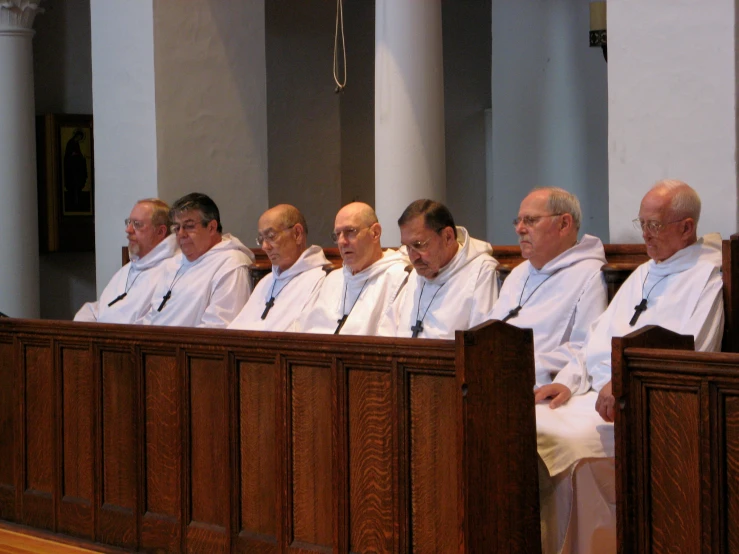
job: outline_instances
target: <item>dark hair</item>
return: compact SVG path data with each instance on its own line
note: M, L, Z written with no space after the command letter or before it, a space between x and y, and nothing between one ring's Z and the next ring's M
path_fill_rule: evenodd
M456 237L456 226L451 213L446 206L438 202L428 199L420 199L411 203L404 211L398 220L398 225L402 226L419 216L423 216L425 226L437 233L447 227L451 227L455 232Z
M203 193L191 193L180 198L174 202L170 211L170 216L173 221L175 217L185 211L197 210L201 212L203 219L203 224L206 225L214 219L217 223L217 231L222 234L222 226L220 220L220 215L218 207L212 199Z

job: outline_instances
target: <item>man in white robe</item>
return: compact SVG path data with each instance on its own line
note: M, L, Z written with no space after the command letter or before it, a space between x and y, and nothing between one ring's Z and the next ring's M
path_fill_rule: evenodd
M488 319L498 319L519 327L533 329L537 387L552 382L552 378L580 351L592 322L607 308L607 288L601 270L606 261L602 241L587 234L578 242L581 214L580 204L576 196L560 188L541 188L533 191L522 201L518 215L514 222L524 262L518 265L505 280Z
M406 248L413 267L408 283L390 317L385 319L380 332L387 336L452 339L456 330L466 330L487 320L498 294L497 262L492 256L491 244L470 237L465 228L456 226L449 210L443 204L423 198L410 204L398 220L402 243Z
M219 210L213 200L204 194L192 193L177 200L172 207L172 232L176 236L181 252L169 261L153 295L148 312L143 321L144 324L157 325L225 328L243 308L250 294L249 266L253 264L254 254L231 234L222 234Z
M272 272L260 280L243 309L229 325L230 329L285 331L292 329L295 321L320 288L326 274L325 269L329 264L320 246L314 245L307 247L308 228L304 217L298 209L291 205L281 204L268 210L259 218L257 244L262 247L272 263Z
M332 238L336 242L343 260L343 268L332 272L327 276L315 301L298 321L295 331L349 335L377 335L379 324L406 283L408 276L408 258L402 253L389 249L383 253L380 240L382 229L374 211L369 205L355 201L343 207L337 214Z
M164 262L176 254L177 248L175 237L170 234L169 206L161 200L152 198L137 201L125 222L130 261L117 271L103 291L98 301L85 303L74 317L74 321L130 324L139 323L148 310L155 287L165 267Z
M637 268L622 286L605 312L594 322L583 349L555 378L553 383L540 387L535 394L537 403L550 399L549 404L537 404L538 447L540 455L552 477L567 471L572 474L588 460L591 467L587 479L581 479L573 501L578 506L580 551L588 551L593 545L582 543L600 536L600 552L615 552L615 479L613 421L614 398L611 393L611 338L621 336L648 325L659 325L675 332L694 335L696 351L716 351L720 349L723 326L723 310L720 236L713 234L697 239L697 226L700 214L700 199L693 189L680 181L659 181L643 198L635 225L641 229L650 261ZM598 465L592 463L592 458L607 458Z

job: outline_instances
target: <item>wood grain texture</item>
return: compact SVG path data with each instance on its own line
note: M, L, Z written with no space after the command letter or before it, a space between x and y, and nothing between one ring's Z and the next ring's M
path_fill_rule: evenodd
M5 340L0 340L0 383L4 384L0 389L0 453L4 453L0 458L0 519L15 520L15 468L17 453L14 448L16 441L17 386L16 385L13 349L13 341Z
M733 553L739 553L739 395L735 390L733 393L724 397L724 415L725 419L724 434L725 456L726 456L725 475L726 496L725 511L720 515L724 520L724 528L726 532L726 552Z
M390 372L350 370L348 375L349 405L349 426L350 552L392 552L393 545L392 430L392 402Z
M701 552L701 476L699 462L699 400L697 392L681 392L651 389L648 393L649 426L646 430L649 438L648 445L651 518L650 527L652 552ZM675 506L680 506L680 510L675 510Z
M238 367L240 382L240 429L241 513L240 530L251 534L267 536L276 541L277 530L276 511L279 499L277 495L276 424L276 372L274 364L254 363L242 362Z
M292 525L294 541L311 545L328 546L332 544L333 531L332 494L332 467L331 378L330 368L301 365L291 365L290 370L291 381L292 471Z
M410 434L411 454L410 458L412 551L422 553L447 553L455 551L458 539L457 516L457 474L455 381L453 377L442 378L437 376L415 374L410 376Z
M51 349L47 346L26 345L23 354L26 367L34 368L26 373L25 395L26 471L26 481L25 488L51 494L53 485L53 469L54 421L53 412L55 399L54 390L54 378Z
M135 507L136 489L136 447L137 441L135 425L135 405L136 391L134 370L130 354L126 352L108 351L102 353L102 389L103 395L102 420L103 453L102 460L103 472L102 503L122 508L132 513Z

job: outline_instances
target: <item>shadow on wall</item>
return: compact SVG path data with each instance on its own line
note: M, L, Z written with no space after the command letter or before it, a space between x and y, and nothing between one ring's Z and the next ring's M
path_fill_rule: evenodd
M40 255L39 265L40 271L40 291L41 319L71 320L84 302L96 300L96 274L94 253L50 253Z

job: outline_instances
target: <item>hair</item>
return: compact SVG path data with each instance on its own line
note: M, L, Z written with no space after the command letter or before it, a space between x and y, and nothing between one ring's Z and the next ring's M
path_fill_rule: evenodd
M275 206L275 208L281 208L281 216L280 221L285 228L289 228L299 224L303 227L304 233L306 236L308 233L308 226L305 218L301 212L294 206L287 204Z
M402 226L419 216L423 216L425 226L437 233L447 227L451 227L456 232L456 226L451 213L446 206L438 202L428 199L420 199L411 203L404 211L398 220L398 225Z
M166 235L172 233L170 229L172 222L170 215L170 206L160 199L156 198L140 199L136 204L146 203L152 205L152 211L151 222L156 227L163 225L167 227Z
M667 190L672 196L670 207L670 211L676 216L682 218L691 218L698 224L701 212L701 201L699 196L694 189L684 182L672 179L665 179L657 182L650 190L660 189L661 188Z
M217 229L218 233L222 233L222 227L220 219L220 214L217 206L211 198L202 193L191 193L182 197L175 201L170 210L170 218L172 219L184 212L188 211L197 210L201 212L203 220L203 224L206 225L211 221L215 220L217 223Z
M542 190L548 192L547 209L554 214L569 214L572 216L575 229L579 231L582 219L582 214L580 204L577 196L559 187L541 187L534 190Z

